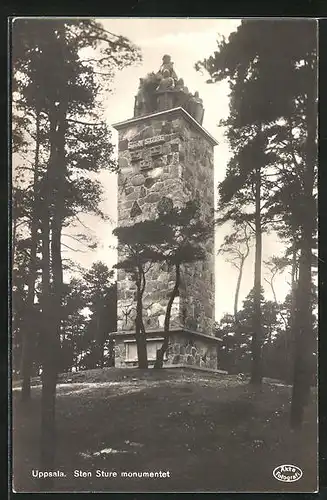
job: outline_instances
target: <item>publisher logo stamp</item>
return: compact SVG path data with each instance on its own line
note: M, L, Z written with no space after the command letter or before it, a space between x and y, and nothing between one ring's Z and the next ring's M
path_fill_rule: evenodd
M298 467L293 465L280 465L273 470L273 475L276 480L283 482L293 482L297 481L301 478L303 474L302 470Z

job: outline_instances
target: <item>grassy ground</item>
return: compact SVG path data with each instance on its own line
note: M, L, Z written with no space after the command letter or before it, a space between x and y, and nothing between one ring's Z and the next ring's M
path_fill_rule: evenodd
M57 409L58 445L56 468L64 472L66 477L56 479L55 491L274 491L316 491L316 406L314 394L306 411L303 429L298 432L291 432L288 425L290 394L290 388L266 382L260 393L255 393L246 382L239 382L236 377L182 370L144 371L134 369L124 370L112 368L62 376L58 386ZM37 479L32 477L32 469L43 470L38 464L38 451L40 403L40 381L34 380L33 400L24 406L19 400L19 389L14 387L13 408L13 426L14 430L13 451L14 487L16 491L37 491ZM297 482L286 484L273 479L272 472L275 467L284 464L293 464L303 469L303 477ZM121 472L157 472L169 472L169 478L126 478L120 476ZM96 470L118 473L116 478L96 477ZM74 477L74 470L91 471L92 477Z

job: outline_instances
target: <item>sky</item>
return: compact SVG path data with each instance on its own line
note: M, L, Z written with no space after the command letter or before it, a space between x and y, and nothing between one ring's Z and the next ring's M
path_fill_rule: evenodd
M224 178L228 160L231 154L222 130L218 125L219 121L228 116L229 106L229 88L227 83L207 84L208 75L195 70L194 66L196 62L210 56L217 49L217 40L222 36L228 37L230 33L236 30L241 21L237 19L195 19L145 18L103 19L98 19L108 31L126 36L142 50L142 63L120 70L114 79L112 92L106 96L103 103L105 110L105 117L109 125L129 119L133 117L134 97L137 92L139 80L151 71L158 71L164 54L170 54L178 77L184 79L185 84L191 92L198 90L205 109L203 127L220 143L215 148L215 185ZM117 215L117 177L104 171L99 177L105 189L105 194L102 208L111 219L113 223L101 221L95 217L85 216L83 219L99 242L95 251L74 254L73 259L86 267L90 267L94 261L101 260L111 267L115 264L117 257L114 247L116 243L112 235ZM216 321L226 312L232 313L237 276L237 271L220 256L217 256L215 266L216 310ZM245 264L242 284L240 292L240 305L253 286L254 254L252 250ZM282 255L283 247L274 234L263 237L263 261L273 255ZM284 274L276 278L275 287L277 298L281 302L289 289L288 276ZM222 229L217 229L216 242L216 252L230 227L226 224ZM263 270L263 283L267 300L273 298L270 288L264 281L266 274ZM117 144L117 132L113 129L113 140Z

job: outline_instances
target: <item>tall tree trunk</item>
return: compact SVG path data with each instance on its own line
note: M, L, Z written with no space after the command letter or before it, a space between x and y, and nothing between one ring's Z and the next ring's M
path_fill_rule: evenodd
M109 355L108 358L108 366L110 367L114 367L114 339L112 335L112 333L111 331L109 335L108 346Z
M164 326L164 340L162 346L157 351L156 356L156 360L154 366L155 369L161 369L163 366L164 355L168 348L169 342L170 322L172 306L175 298L177 297L179 291L180 281L180 263L176 263L175 268L175 282L174 287L169 298L165 315Z
M238 309L238 305L240 288L243 274L244 263L246 258L245 256L242 256L240 264L238 277L236 285L236 289L234 299L234 316L235 322L237 325L238 321L237 317Z
M99 365L102 370L104 367L104 343L101 343L100 348Z
M291 409L291 425L293 429L301 426L303 421L304 409L308 400L311 382L310 354L313 349L313 333L311 299L307 292L309 282L309 294L311 294L311 255L312 249L309 242L303 240L303 246L300 259L298 289L297 287L295 315L294 321L295 341L293 383Z
M47 185L48 200L47 213L52 213L51 226L51 253L52 275L53 282L51 291L49 286L48 300L46 305L45 326L46 330L43 342L43 358L41 412L41 443L40 456L43 469L48 470L53 470L55 465L56 447L56 424L55 420L56 398L56 388L58 373L58 366L60 359L61 320L62 308L63 278L61 251L61 242L62 216L64 207L63 186L65 175L65 149L66 113L67 107L65 103L61 102L58 108L53 108L50 113L50 157L49 161ZM49 490L53 489L53 478L48 478L42 481L44 489ZM50 282L50 265L47 277ZM49 232L47 227L47 237L49 237ZM50 241L47 239L47 246Z
M102 370L104 366L104 350L106 339L106 333L104 332L102 323L100 319L100 315L101 313L99 310L97 313L98 320L97 318L97 334L98 354L99 366ZM102 327L102 331L100 327L100 325Z
M15 195L15 191L13 187L12 190L12 213L11 211L12 219L12 250L11 254L12 264L13 266L14 262L16 253L17 239L17 208L18 210L17 196Z
M296 300L297 279L298 259L298 243L294 238L293 245L292 254L291 277L291 302L289 318L288 324L288 328L285 334L285 358L287 366L286 369L286 377L285 379L287 383L291 384L293 380L294 363L295 333L295 325L294 318L295 320Z
M148 363L146 341L146 335L143 320L143 295L145 288L145 278L143 270L140 265L138 268L138 277L136 285L137 286L136 297L136 319L135 323L136 327L136 331L135 333L137 350L138 360L138 368L143 369L148 369Z
M33 198L31 218L31 237L30 260L28 279L28 286L26 302L26 311L27 315L22 340L22 353L21 364L22 386L21 397L22 401L26 401L30 400L31 394L31 375L33 363L33 356L35 340L35 308L34 304L35 292L35 285L37 277L37 255L38 235L39 199L38 191L39 169L40 133L40 111L36 112L36 130L33 187Z
M295 353L293 383L290 422L292 428L300 428L303 422L304 409L308 401L310 391L312 372L311 374L310 358L312 356L314 340L313 335L312 301L312 260L313 239L315 230L316 208L313 193L315 181L315 171L317 150L316 143L317 117L316 94L316 85L308 90L307 103L307 132L305 166L303 182L304 191L303 204L303 216L300 260L299 265L299 275L296 299L295 322ZM307 65L313 64L312 60Z
M274 285L274 279L276 275L277 271L271 276L270 281L266 279L265 280L270 286L273 296L275 304L278 305L278 302L276 293ZM284 324L285 328L286 330L288 325L287 323L287 320L283 314L281 310L279 310L278 313L280 316Z
M261 272L262 250L262 239L261 216L261 171L260 166L256 166L255 193L255 260L254 283L254 305L252 343L252 366L250 383L256 385L260 385L262 381L262 350L261 346L262 342L261 306Z
M234 300L234 310L235 330L235 334L238 335L240 328L240 324L238 318L238 306L240 289L243 275L243 271L245 262L249 254L250 250L249 243L249 239L247 234L246 227L244 230L246 249L245 253L241 257L238 277L236 285ZM229 353L229 339L227 335L227 339L225 355L228 360L228 364L229 368L228 371L231 372L234 370L235 362L235 353L232 349Z
M41 238L42 244L42 293L41 297L42 319L41 346L42 380L41 409L41 425L40 448L40 466L46 470L51 470L54 461L55 447L55 417L54 413L55 403L55 392L56 380L54 375L53 356L55 348L51 325L52 323L52 315L50 285L50 219L49 196L47 188L44 193L44 209L42 212L42 225L41 223L42 234ZM49 481L40 483L40 489L50 489L52 485L52 481L49 477Z
M100 326L99 311L97 310L96 309L94 313L95 317L95 332L94 341L92 349L92 368L97 368L98 364L101 368L101 357L103 353L102 344L102 340L100 337L100 329L99 324Z

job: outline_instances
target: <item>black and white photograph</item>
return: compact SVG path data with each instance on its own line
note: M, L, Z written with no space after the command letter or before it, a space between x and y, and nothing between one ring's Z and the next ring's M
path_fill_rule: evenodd
M13 492L318 492L318 239L317 235L318 119L318 21L308 18L73 18L40 16L11 18L11 305L12 478Z

